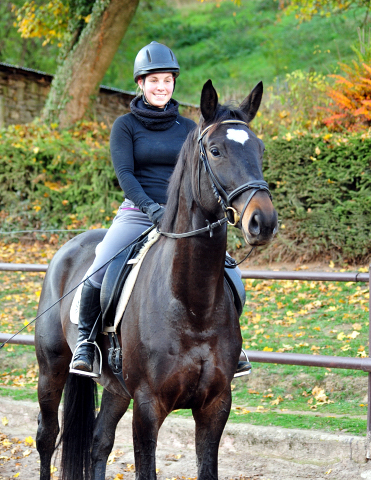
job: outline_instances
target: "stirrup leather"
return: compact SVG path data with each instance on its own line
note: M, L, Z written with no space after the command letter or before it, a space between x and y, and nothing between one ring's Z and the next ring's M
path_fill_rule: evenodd
M100 349L96 341L93 342L88 339L85 339L77 345L75 349L71 360L69 372L71 373L80 375L94 378L98 378L101 376L102 370L102 354ZM72 368L73 363L75 359L77 352L80 346L85 343L93 344L98 351L99 353L99 369L98 373L93 372L87 372L85 371Z

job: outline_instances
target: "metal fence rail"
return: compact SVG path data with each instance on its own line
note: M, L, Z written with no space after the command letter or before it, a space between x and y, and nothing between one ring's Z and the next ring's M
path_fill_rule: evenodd
M369 358L342 357L318 355L254 351L248 350L249 359L253 362L283 364L291 365L321 367L360 370L368 373L368 399L367 422L367 446L366 459L371 460L371 355L371 294L369 300ZM282 280L317 281L356 282L369 282L369 290L371 293L371 265L368 273L350 272L327 272L305 271L279 271L257 270L242 270L242 278L249 279ZM47 264L20 264L0 263L0 271L16 271L47 272ZM9 342L15 344L34 345L34 337L31 335L18 335ZM12 336L9 334L0 333L0 342L4 342Z

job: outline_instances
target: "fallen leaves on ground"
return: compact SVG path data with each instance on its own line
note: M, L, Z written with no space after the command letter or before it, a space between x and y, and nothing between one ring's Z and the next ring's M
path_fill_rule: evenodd
M36 452L36 444L32 437L28 437L23 440L16 438L10 438L4 433L0 433L0 467L6 463L12 460L16 460L18 462L14 465L19 469L25 466L19 461L25 458Z
M361 347L367 343L369 293L367 284L362 284L351 282L323 282L288 280L277 281L265 280L246 280L245 287L247 298L245 310L240 320L244 343L244 348L263 351L290 352L331 355L354 356L365 356Z
M33 389L37 390L38 374L38 368L37 364L33 364L28 366L24 375L23 369L14 369L9 372L0 373L0 386L17 387L23 388L27 386ZM3 424L6 425L4 421L3 419Z

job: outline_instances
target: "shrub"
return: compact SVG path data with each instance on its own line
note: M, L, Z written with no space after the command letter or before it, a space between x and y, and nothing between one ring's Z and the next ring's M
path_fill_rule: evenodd
M318 257L331 256L334 260L342 258L351 262L368 260L371 244L371 138L367 135L312 134L298 135L288 133L283 137L266 141L266 157L263 165L265 178L269 183L281 225L280 232L273 244L265 250L257 249L263 256L278 260L312 260ZM60 130L51 126L33 124L8 127L0 131L0 215L3 230L79 228L87 228L92 225L108 226L123 197L112 166L108 146L108 129L103 125L84 122L68 130ZM240 260L247 251L243 246L242 234L232 227L228 234L228 249Z
M327 111L332 114L323 120L324 123L330 130L337 131L347 130L352 131L360 131L371 127L371 67L362 61L353 61L353 65L340 64L345 75L330 75L336 80L336 88L328 88L328 94L333 102Z
M274 84L268 87L263 100L262 108L253 124L253 128L257 133L265 138L281 134L288 131L292 132L299 130L313 131L322 126L321 121L324 116L324 109L328 104L328 99L326 92L330 84L327 76L312 71L308 72L297 70L293 72L286 74L284 81L276 79Z
M290 135L270 142L266 142L265 178L269 183L273 196L274 204L279 214L281 225L280 233L270 254L275 252L283 258L302 258L308 260L328 254L335 259L342 258L349 261L363 261L371 255L371 139L368 135L346 136L326 134L322 136L316 135L305 135L294 138Z
M108 128L102 124L83 122L68 130L59 130L53 126L37 124L11 126L0 131L0 212L3 230L13 230L39 228L74 228L84 223L101 223L111 218L113 211L117 208L122 197L111 163L108 145Z

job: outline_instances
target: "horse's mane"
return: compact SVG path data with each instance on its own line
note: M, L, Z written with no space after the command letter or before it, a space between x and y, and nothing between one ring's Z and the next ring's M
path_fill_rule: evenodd
M188 167L192 167L194 162L198 162L198 144L197 140L199 132L208 125L215 124L211 131L215 130L222 121L229 119L235 119L243 121L247 123L247 116L242 110L229 104L224 105L218 105L213 119L206 123L201 115L198 127L197 127L189 133L182 147L173 173L170 179L167 193L168 199L164 216L161 223L161 229L164 231L170 231L174 220L178 211L179 193L180 186L184 175ZM191 199L192 195L191 185L189 185L189 190L187 193L187 198Z

